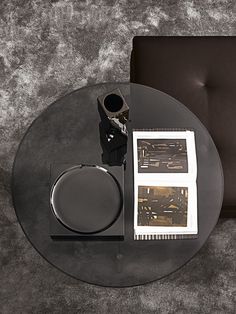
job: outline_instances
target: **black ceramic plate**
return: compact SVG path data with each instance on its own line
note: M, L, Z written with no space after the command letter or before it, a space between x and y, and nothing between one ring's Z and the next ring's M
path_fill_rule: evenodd
M113 176L104 168L96 166L76 166L65 171L58 177L53 186L51 192L51 205L54 213L58 219L63 225L72 230L81 233L96 233L106 229L113 224L116 219L119 215L123 201L119 184Z

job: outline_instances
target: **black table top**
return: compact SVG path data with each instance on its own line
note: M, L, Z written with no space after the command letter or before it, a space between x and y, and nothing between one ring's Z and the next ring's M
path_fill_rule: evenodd
M214 143L205 127L184 105L164 93L142 85L125 83L106 83L80 89L73 92L60 99L47 108L32 124L25 135L19 147L14 164L12 178L12 189L14 205L18 219L27 237L38 252L53 265L68 274L83 281L104 286L124 287L142 284L156 280L167 275L181 267L195 255L205 242L216 224L221 209L223 194L223 175L220 159ZM100 120L97 108L97 97L110 91L119 87L130 108L130 120L128 124L129 138L126 158L127 164L125 172L125 236L124 241L56 241L52 240L49 233L50 193L50 164L55 163L66 163L77 164L85 161L93 163L96 155L96 162L103 163L98 159L101 154L98 127ZM198 197L199 235L197 239L144 241L133 241L133 201L132 130L140 128L192 128L195 132L198 169L197 181Z

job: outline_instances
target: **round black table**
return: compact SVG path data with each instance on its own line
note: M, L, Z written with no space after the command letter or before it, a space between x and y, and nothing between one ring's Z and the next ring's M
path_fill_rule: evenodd
M39 253L50 263L67 274L86 282L104 286L121 287L139 285L156 280L171 273L181 267L195 255L207 239L217 222L221 208L223 195L223 175L220 159L214 143L206 129L193 113L179 102L166 94L145 86L126 83L108 83L83 88L75 91L56 101L43 112L30 126L21 143L16 155L13 169L12 188L14 205L18 219L28 239ZM77 163L84 159L93 161L93 156L101 156L101 148L99 138L98 126L100 119L97 108L97 97L111 91L119 87L130 109L130 120L128 124L129 138L126 158L127 164L125 172L125 234L124 241L53 241L49 235L50 191L49 187L50 167L51 163ZM139 128L191 128L195 130L198 168L197 182L198 196L199 235L197 239L175 240L133 241L133 206L132 129Z

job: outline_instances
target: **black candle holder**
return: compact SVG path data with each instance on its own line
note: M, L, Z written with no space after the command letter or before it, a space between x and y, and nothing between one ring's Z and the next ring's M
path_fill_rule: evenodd
M129 118L129 107L119 89L115 89L109 93L98 97L98 109L101 119L99 126L100 134L100 140L103 151L102 158L103 162L109 165L120 165L124 163L124 157L127 151L127 146L128 132L126 126L126 124Z

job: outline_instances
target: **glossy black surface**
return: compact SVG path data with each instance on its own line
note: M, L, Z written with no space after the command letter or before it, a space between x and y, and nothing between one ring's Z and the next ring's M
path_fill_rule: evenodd
M53 191L59 192L56 197L59 208L55 208L58 214L52 208L49 217L49 230L51 238L56 241L69 241L73 240L77 241L81 240L86 241L105 241L124 240L124 166L120 166L96 165L89 165L79 164L77 160L77 163L55 163L50 166L50 179L51 199L52 201ZM57 191L57 183L62 181L59 179L65 177L67 178ZM71 183L71 178L76 181ZM69 193L69 199L65 201ZM73 212L69 215L68 210Z
M82 233L96 233L107 228L115 221L119 214L123 202L119 186L117 182L109 172L105 168L90 166L80 166L76 167L70 168L61 175L56 181L51 192L51 203L54 213L61 223L70 229Z
M169 96L156 90L141 85L131 84L117 84L102 84L81 89L74 92L62 98L53 104L36 119L24 137L17 153L13 170L12 192L17 215L25 233L36 249L51 263L68 274L86 282L107 286L130 286L146 283L162 277L176 270L189 260L202 246L217 222L221 207L223 192L223 177L220 159L215 146L206 129L193 114L177 101ZM81 163L81 160L88 164L102 164L99 128L100 118L97 109L97 97L110 91L119 87L130 108L130 121L127 125L129 133L128 147L126 159L125 184L125 240L108 242L100 241L93 242L73 241L53 241L49 235L49 217L50 205L49 172L50 164L57 162ZM198 192L199 234L198 239L154 241L133 241L133 197L132 128L176 128L186 127L195 129L198 170L198 176L197 180Z

